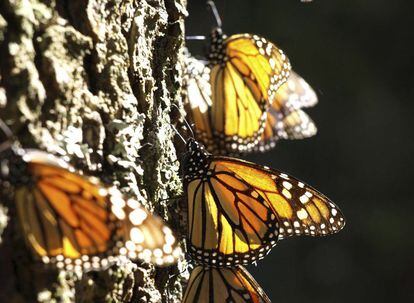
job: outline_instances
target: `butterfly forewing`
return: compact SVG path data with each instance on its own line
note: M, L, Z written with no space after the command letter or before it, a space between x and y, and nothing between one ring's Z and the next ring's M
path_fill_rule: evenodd
M218 157L215 160L244 180L259 192L261 197L270 205L279 222L279 238L284 238L288 236L304 234L314 236L319 236L338 232L344 226L344 219L338 207L329 199L311 187L293 177L275 170L268 169L252 163L232 158Z
M226 54L229 60L239 73L245 78L248 84L252 81L251 88L257 97L270 103L273 102L274 95L280 86L288 79L291 67L288 59L282 50L269 41L262 37L256 35L244 34L240 34L231 36L225 40Z
M191 303L195 302L206 303L225 303L229 302L242 303L270 303L270 300L262 289L245 268L241 266L237 266L233 268L213 268L198 266L196 266L191 273L189 280L183 299L183 303Z

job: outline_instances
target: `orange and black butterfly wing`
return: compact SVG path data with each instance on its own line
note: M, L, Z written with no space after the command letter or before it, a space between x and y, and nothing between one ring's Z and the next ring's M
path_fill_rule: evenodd
M342 229L345 222L342 214L338 207L328 198L313 188L295 178L281 172L238 159L225 157L215 157L210 166L221 167L222 171L227 171L231 174L250 185L271 208L274 215L279 225L279 238L284 238L295 235L301 235L320 236L335 233Z
M290 69L290 64L283 51L267 40L258 36L246 34L234 35L224 40L219 33L213 33L212 44L212 50L209 56L211 72L210 79L212 95L211 118L211 124L218 137L219 152L228 154L248 152L258 143L266 122L266 113L278 88L285 82L288 77Z
M249 264L264 257L276 243L278 236L279 226L270 204L261 197L258 192L245 181L241 179L232 172L214 162L213 157L206 155L197 142L191 141L195 144L190 150L190 158L185 181L188 203L188 238L189 254L196 262L219 267L229 267L239 264Z
M272 170L244 161L233 158L212 156L206 153L196 141L190 140L188 144L189 158L186 165L185 186L187 192L188 206L188 226L189 254L196 262L213 266L223 266L230 267L236 264L248 264L264 257L276 243L278 239L293 235L307 234L312 236L330 234L338 231L344 226L344 219L336 205L317 191L294 178L279 172Z
M196 266L191 273L182 303L225 303L229 302L240 303L269 303L271 302L263 290L243 266L237 266L233 268L213 268Z
M96 179L83 177L73 172L64 161L38 151L28 151L22 158L26 162L28 174L32 177L30 183L16 186L15 193L15 201L18 214L25 238L37 257L41 258L45 262L56 262L58 267L65 267L69 269L81 265L86 268L91 267L98 267L105 263L105 257L111 254L116 243L117 219L111 212L111 206L106 188L100 186Z
M317 129L312 119L300 108L310 107L316 105L318 101L316 93L314 91L304 79L294 72L292 70L286 83L281 86L276 93L275 99L268 111L265 129L258 144L255 146L254 151L264 151L273 148L278 140L283 139L303 139L313 136L317 133Z
M17 186L15 192L15 201L18 214L26 240L36 255L45 262L57 263L57 267L64 267L68 269L79 267L89 268L104 265L115 255L124 251L132 251L138 254L147 249L151 251L150 257L156 248L162 249L167 242L171 243L171 233L166 234L158 218L154 217L138 205L136 201L132 200L127 201L117 189L104 186L95 178L81 176L77 173L63 161L43 152L33 150L25 152L23 159L27 164L27 170L31 177L31 182L25 185ZM141 231L140 251L131 245L131 234L137 235L137 230Z

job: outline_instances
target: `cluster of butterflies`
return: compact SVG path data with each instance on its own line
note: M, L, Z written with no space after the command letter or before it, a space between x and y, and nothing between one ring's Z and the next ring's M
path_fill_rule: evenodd
M200 302L271 302L266 294L243 266L264 258L279 240L296 235L322 236L335 233L342 229L345 223L344 218L337 206L325 196L311 187L291 176L269 168L228 156L269 150L281 139L302 139L316 134L315 124L302 109L317 104L317 96L310 86L297 74L291 70L291 65L286 55L273 43L256 35L238 34L228 37L222 33L220 18L214 5L210 0L210 5L216 17L217 27L212 31L209 54L203 61L186 54L185 101L186 110L194 125L196 140L191 138L186 142L188 154L184 166L184 186L188 203L188 253L196 264L190 276L183 302L187 303Z
M314 105L317 101L315 93L301 77L291 71L291 66L285 54L272 43L256 35L241 34L225 37L220 26L212 32L211 49L206 62L188 57L186 65L186 103L189 115L193 120L196 137L186 140L186 156L182 164L184 172L183 179L188 212L187 253L195 262L182 302L271 302L265 293L243 266L262 259L279 240L295 235L321 236L337 232L343 228L345 221L338 207L325 196L306 184L284 173L235 158L221 156L268 150L278 139L303 138L315 134L317 128L301 108ZM105 267L119 256L151 262L159 266L173 265L183 253L171 229L157 216L149 212L135 200L124 196L114 187L104 185L99 179L83 175L61 159L42 151L22 149L5 123L0 120L0 128L7 138L0 146L0 190L12 192L20 229L35 258L65 270L83 270Z

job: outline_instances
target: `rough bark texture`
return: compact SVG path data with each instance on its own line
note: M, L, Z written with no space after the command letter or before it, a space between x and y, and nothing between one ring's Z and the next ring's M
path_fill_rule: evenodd
M183 22L187 0L0 0L0 118L6 121L24 148L32 147L65 157L75 166L87 173L115 183L125 193L135 197L148 208L161 214L173 227L177 225L163 200L178 194L181 188L177 159L172 139L171 122L171 104L181 107L180 88L181 83L180 56L183 43ZM0 233L2 237L0 252L0 302L162 302L178 302L181 295L181 286L177 268L157 269L150 265L132 263L116 264L102 272L89 272L80 277L73 274L49 270L34 262L19 233L12 209L7 209L4 205L0 207Z

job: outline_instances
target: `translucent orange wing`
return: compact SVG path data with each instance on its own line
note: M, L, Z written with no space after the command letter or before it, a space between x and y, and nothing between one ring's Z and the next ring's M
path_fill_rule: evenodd
M279 239L294 235L303 235L320 236L335 233L342 229L344 225L344 218L338 207L328 198L311 187L293 177L286 174L245 161L233 158L221 157L215 157L211 165L221 166L225 170L247 183L269 204L279 224Z
M212 50L209 55L210 79L212 95L211 116L211 124L214 133L219 135L219 152L229 154L250 151L258 141L264 129L266 118L266 112L273 100L277 89L287 80L290 69L290 64L283 51L265 39L254 35L244 34L234 35L226 39L222 35L219 30L212 35Z
M198 266L192 270L190 277L183 299L183 303L191 303L195 302L204 303L225 303L229 302L240 303L269 303L271 302L263 290L243 266L237 266L233 268L213 268Z
M264 257L276 243L277 239L293 235L323 235L339 231L344 226L344 219L338 208L327 198L312 188L294 178L282 173L259 166L252 163L232 158L211 156L204 151L202 146L193 140L188 142L189 157L186 167L185 184L188 202L188 227L189 253L197 262L211 266L232 266L236 264L248 264Z
M317 133L317 129L312 119L300 108L310 107L316 105L318 101L316 93L314 91L304 79L294 72L291 71L288 81L281 86L277 92L275 99L268 111L266 126L259 143L254 149L256 151L264 151L274 147L276 143L279 139L302 139L310 137Z
M133 200L126 200L117 189L104 186L95 178L83 176L77 173L63 161L43 152L33 150L25 152L23 159L26 164L30 181L16 186L15 193L15 200L18 216L26 239L34 254L45 262L57 263L57 267L64 267L69 270L78 267L90 268L105 265L111 260L113 256L123 252L131 257L139 257L143 259L161 263L160 258L167 263L176 260L172 257L175 241L170 230L162 224L160 219L150 214ZM155 253L158 248L162 253Z

